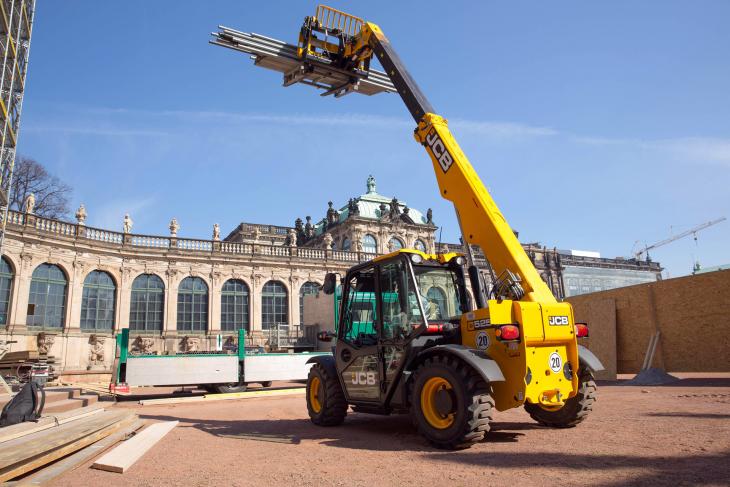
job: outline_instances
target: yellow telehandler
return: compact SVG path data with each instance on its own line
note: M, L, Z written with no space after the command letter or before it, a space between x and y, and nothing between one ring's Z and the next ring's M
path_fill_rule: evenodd
M405 248L350 268L344 277L328 273L322 290L339 295L336 334L324 334L323 341L335 340L332 356L316 356L308 377L306 399L310 419L317 425L330 426L342 424L350 406L354 411L378 414L408 413L422 435L437 447L450 449L465 448L484 438L495 409L500 411L523 406L536 421L551 427L571 427L583 421L597 399L594 372L604 369L599 359L577 341L588 334L587 325L575 323L571 304L557 301L532 264L509 225L450 132L446 119L437 115L378 26L326 6L319 6L314 16L304 18L297 47L257 34L246 34L222 26L212 43L252 54L255 64L284 73L284 86L304 82L337 97L352 93L397 92L417 124L413 135L431 157L441 196L453 203L468 253L430 254ZM472 258L470 244L479 245L493 268L495 279L488 293ZM439 304L427 298L427 290L436 284L447 296ZM371 69L370 61L374 55L386 72ZM467 273L473 296L470 300L466 282Z

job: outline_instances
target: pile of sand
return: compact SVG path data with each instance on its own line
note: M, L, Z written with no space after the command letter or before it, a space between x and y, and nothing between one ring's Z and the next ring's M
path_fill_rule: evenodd
M669 374L662 369L656 368L648 368L650 369L643 370L632 379L623 383L623 385L649 386L669 384L681 380Z

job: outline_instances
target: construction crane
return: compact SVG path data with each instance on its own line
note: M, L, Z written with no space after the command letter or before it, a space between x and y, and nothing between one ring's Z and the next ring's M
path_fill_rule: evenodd
M690 235L694 235L694 240L697 241L697 233L702 230L722 222L726 220L726 217L722 217L717 219L698 225L688 230L650 245L643 247L645 248L634 253L634 259L641 260L643 255L646 254L646 260L649 261L650 259L648 251L660 247Z
M329 273L322 290L339 301L335 334L323 334L322 341L335 341L332 355L312 357L306 392L307 409L312 422L325 427L343 423L350 405L355 411L376 414L408 413L422 435L439 448L465 448L485 437L495 408L500 411L523 406L533 419L549 427L571 427L583 421L591 410L597 394L592 372L604 369L598 358L576 340L587 335L587 325L575 323L571 303L557 301L540 276L500 210L451 133L446 119L439 116L406 68L387 37L377 25L325 6L319 6L314 16L306 17L296 46L256 34L249 34L221 27L211 43L251 54L256 65L283 73L285 87L299 82L324 90L323 95L397 93L417 124L413 135L430 157L441 196L453 203L467 249L479 244L498 276L489 294L484 289L470 251L466 256L455 253L430 253L404 248L350 268L343 277ZM419 31L417 50L432 59L428 36ZM428 297L428 291L437 284L446 297L438 302ZM467 263L474 300L467 294L465 268ZM372 58L378 59L385 72L370 68Z

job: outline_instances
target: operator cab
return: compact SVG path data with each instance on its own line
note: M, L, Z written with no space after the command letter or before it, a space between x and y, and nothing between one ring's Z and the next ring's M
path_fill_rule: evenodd
M427 336L431 341L459 343L461 315L470 309L463 268L465 258L458 254L427 254L418 250L402 249L351 268L341 283L341 288L335 290L336 276L330 273L325 280L324 292L336 291L337 309L336 321L337 339L334 355L348 401L355 403L371 402L374 407L387 405L397 385L397 380L409 357L409 345L420 336Z

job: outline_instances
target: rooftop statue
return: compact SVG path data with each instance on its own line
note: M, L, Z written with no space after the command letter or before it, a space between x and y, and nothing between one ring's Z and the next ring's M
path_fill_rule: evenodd
M79 225L85 225L85 221L87 216L87 213L84 204L81 204L77 210L75 214L75 216Z
M133 222L129 214L130 213L126 213L123 222L123 233L127 234L132 232L131 231L133 226Z
M34 195L35 194L31 193L26 197L23 207L23 211L27 214L33 214L36 200Z
M171 221L169 226L170 232L171 237L176 237L180 226L177 221L175 217L173 217Z
M371 175L368 176L366 184L367 188L367 194L376 193L376 182L375 178Z

